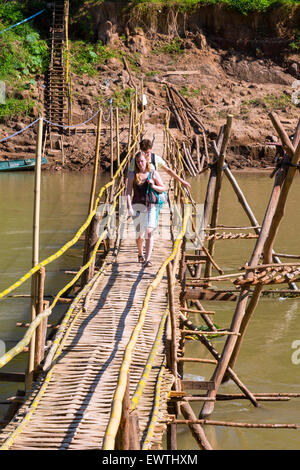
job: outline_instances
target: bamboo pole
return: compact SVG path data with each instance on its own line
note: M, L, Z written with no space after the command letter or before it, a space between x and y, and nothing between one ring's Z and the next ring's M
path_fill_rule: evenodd
M65 39L66 61L66 83L68 98L68 125L72 125L72 110L71 87L71 83L70 64L70 60L69 37L69 0L65 0L64 2L65 18Z
M116 132L116 143L117 161L117 165L119 169L120 163L120 148L119 131L119 111L118 107L116 107L115 114Z
M264 262L269 264L272 261L273 245L280 224L283 217L287 199L294 177L296 169L295 167L288 167L288 170L282 169L277 172L275 183L276 187L276 180L280 180L278 184L280 191L276 191L277 201L272 218L269 223L269 227L265 237L264 249ZM231 357L230 362L231 366L235 364L241 346L250 320L260 297L263 288L263 284L256 286L241 322L240 329L241 335L236 344ZM300 141L292 157L291 161L292 165L298 163L300 158ZM281 127L278 123L277 117L272 113L272 122L276 122L276 127L280 132L280 137L284 143L285 141L284 134L281 133ZM251 277L252 271L248 268L258 263L258 259L253 257L247 268L248 277L247 275L246 278ZM245 291L249 292L249 286Z
M210 226L212 230L217 226L220 198L223 173L223 168L225 160L225 154L226 150L229 140L233 117L232 115L228 115L226 125L224 129L224 134L217 162L216 179L216 184L214 194L214 198L212 210L212 214ZM210 259L208 257L205 269L205 277L211 277L212 264ZM214 250L215 240L211 239L208 244L208 251L213 259L214 254Z
M177 450L177 425L173 423L167 425L167 449L170 450ZM169 401L167 404L167 409L169 414L174 414L177 418L176 413L176 403Z
M90 195L89 205L89 209L88 213L89 213L93 210L97 179L99 162L100 142L101 137L102 115L103 111L101 109L98 115L98 116L96 143L94 161L93 175L91 188Z
M97 180L99 162L100 140L101 136L102 114L102 109L101 109L98 116L97 132L95 152L94 161L93 175L91 187L88 214L90 215L94 208L94 203ZM88 255L91 251L90 246L91 237L94 238L94 234L95 233L91 234L91 230L92 222L87 228L85 235L85 240L83 256L83 265L85 265L88 260ZM85 272L81 279L81 286L83 287L89 275Z
M110 173L111 179L113 178L114 174L114 158L113 139L113 112L112 103L110 106L110 165Z
M44 350L46 338L47 328L47 318L45 318L40 324L37 328L36 333L35 356L34 365L34 369L36 372L44 357ZM45 274L45 268L42 267L38 272L38 289L37 310L37 314L40 314L43 310L49 306L49 301L44 302L44 296Z
M186 424L190 425L193 424L198 424L218 426L232 427L247 428L253 428L276 429L297 429L300 427L296 424L284 424L254 423L230 422L217 420L197 419L199 420L187 419L182 420L176 419L172 419L174 420L166 421L167 423ZM165 421L160 421L163 422Z
M40 213L40 198L41 176L41 157L42 151L43 129L43 118L40 117L37 124L36 158L35 172L34 193L33 223L33 228L32 267L35 267L39 261L39 235ZM30 389L33 379L34 366L35 360L35 351L36 333L34 332L30 343L28 365L26 376L26 391ZM37 317L37 272L32 276L31 291L31 322Z
M175 390L181 389L178 386L177 361L176 363L177 353L177 348L176 333L177 329L176 320L176 315L174 305L174 274L171 267L170 262L167 266L168 291L169 304L169 308L171 324L171 370L174 376L175 382Z
M254 395L242 382L238 377L231 367L228 367L228 373L231 379L233 380L243 393L251 402L255 407L259 407L257 401ZM215 359L219 362L221 357L219 353L204 336L199 335L199 338L202 343L209 351ZM183 314L180 314L180 317L183 323L184 324L193 330L195 330L194 334L197 334L196 328L191 321L186 318ZM215 398L215 396L208 398ZM212 328L215 329L214 325Z
M228 180L232 186L234 191L237 196L238 200L241 204L252 225L253 225L253 229L255 233L259 234L261 229L244 195L235 178L230 169L226 165L224 172ZM279 263L281 262L278 254L273 253L273 258L275 262ZM292 290L299 290L294 282L290 284Z
M122 404L122 413L119 427L118 432L116 438L116 450L130 450L130 421L129 417L130 405L129 382L129 373L128 375L124 397Z
M213 375L211 380L215 381L215 389L208 392L207 396L211 397L215 397L219 386L224 377L228 364L232 367L235 363L240 348L249 322L259 300L262 289L262 285L256 285L248 306L247 303L250 292L250 286L242 287L232 321L230 331L235 332L241 332L241 337L229 336L224 347L221 358ZM286 175L286 169L280 168L276 174L274 185L265 215L260 233L250 260L248 264L250 267L257 265L263 252L266 241L272 238L280 219L275 217L277 205L281 208L280 196ZM286 146L290 155L293 148L291 143L287 140L279 122L271 115L276 125L274 126L278 131L282 141ZM210 415L214 408L214 402L206 402L203 407L200 414L201 418ZM250 269L245 276L245 279L253 277L253 273ZM288 180L287 193L292 181L292 178ZM284 204L286 200L286 190L282 196ZM272 232L270 232L272 226Z

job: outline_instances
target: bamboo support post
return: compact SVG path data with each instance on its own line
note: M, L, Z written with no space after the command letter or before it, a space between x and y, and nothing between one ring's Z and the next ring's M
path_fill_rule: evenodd
M99 161L100 142L101 136L102 114L103 113L102 109L101 109L98 116L97 131L96 141L95 154L94 161L93 176L90 194L89 209L89 213L93 210L95 193L96 189L98 171Z
M184 417L187 421L187 423L191 431L193 436L201 449L206 450L213 450L213 449L207 438L203 429L200 423L196 422L194 411L188 402L184 403L180 403L181 412Z
M114 174L114 149L113 144L114 146L113 139L113 131L114 123L113 108L111 103L110 108L110 173L111 179L113 178Z
M224 172L234 191L238 199L250 221L256 234L259 234L261 229L254 214L249 205L244 195L235 178L230 169L226 165ZM273 252L273 258L275 262L280 263L279 255ZM298 290L298 289L295 283L291 283L291 289L294 290Z
M252 273L249 267L257 265L262 251L264 255L264 263L272 263L273 245L280 224L283 217L287 199L295 175L296 167L291 167L281 168L277 173L271 198L265 218L267 226L267 228L264 232L264 244L257 244L247 269L247 273L246 280ZM243 316L240 327L241 335L236 344L231 357L230 362L231 366L235 364L246 330L261 294L263 286L258 284L254 290L252 296ZM298 144L297 149L293 151L293 147L275 114L271 112L270 116L273 124L278 132L282 142L287 147L290 157L291 164L298 164L300 157L300 141ZM245 290L249 295L249 287L241 290L240 298ZM271 216L267 218L268 212L271 212ZM264 224L263 225L261 233L263 232Z
M230 377L236 384L244 394L251 402L255 407L259 407L257 401L253 393L251 393L238 377L231 367L228 367L228 373ZM221 356L218 352L204 336L199 335L199 338L203 345L205 346L215 359L219 362ZM180 314L180 317L183 323L183 324L187 326L193 330L195 330L195 334L197 334L196 328L191 321L186 318L183 314ZM216 398L214 396L208 398Z
M43 134L43 118L40 117L37 124L36 160L35 171L34 194L33 224L33 237L32 260L32 266L34 267L38 264L39 256L39 235L40 213L40 198L41 176L41 158ZM33 377L35 358L35 351L36 335L35 331L30 341L29 351L28 366L26 376L26 390L30 389L32 383ZM38 278L37 273L32 276L31 291L31 322L37 317L37 283Z
M85 257L83 261L83 266L87 263L96 245L99 238L98 230L101 219L101 215L96 213L93 217L88 230L86 246ZM94 258L87 270L84 271L81 278L81 284L82 288L93 276L95 271L95 265L96 259Z
M44 351L46 339L47 329L47 318L45 318L40 324L37 328L36 333L35 355L34 364L34 369L36 372L44 357ZM44 302L44 296L45 274L45 268L41 268L38 272L38 289L37 310L36 314L39 314L45 309L49 307L49 301Z
M118 107L116 107L115 114L116 132L116 143L117 161L117 168L119 168L120 164L120 147L119 130L119 111Z
M169 308L171 324L171 370L174 376L175 382L175 390L178 390L177 367L176 359L177 357L177 351L176 332L177 328L176 327L176 315L174 305L174 274L172 271L172 269L170 262L167 266L168 291L169 301Z
M248 325L251 317L255 309L262 290L262 285L256 285L248 306L247 303L250 292L250 286L242 287L241 291L233 317L230 329L232 331L241 333L240 337L232 336L228 337L223 350L221 358L211 379L215 382L215 389L208 392L207 396L211 397L215 397L220 384L224 378L228 365L234 366L236 360ZM266 254L270 257L272 243L281 219L281 215L284 208L287 196L295 173L294 168L290 168L289 171L281 167L276 174L275 181L260 233L250 260L249 267L257 265L263 252L264 252L264 261L266 261ZM293 146L282 129L282 127L275 115L271 114L270 116L276 130L278 130L282 143L286 146L290 156L290 160L295 163L299 160L300 152L300 143L295 153ZM202 418L210 415L214 408L214 402L209 403L205 403L201 411L200 416ZM253 277L250 269L245 276L245 279ZM290 176L286 179L287 174ZM284 191L281 190L284 186Z
M118 432L116 438L116 450L130 450L130 421L129 417L130 407L129 381L129 375L128 375L126 387L124 397L122 403L122 413L119 427Z
M177 450L177 426L175 423L171 423L167 425L167 449L170 450ZM176 404L171 402L170 400L167 404L168 415L169 414L171 414L176 416L177 414L176 410L177 410Z
M129 413L129 449L132 450L141 450L141 439L140 434L139 417L138 413L135 409L135 411Z
M210 226L213 230L217 225L219 211L219 207L221 191L222 180L223 172L223 165L224 167L226 149L229 141L232 124L233 115L228 115L226 125L224 129L224 134L220 148L219 156L217 161L216 178L216 183L215 187L211 221ZM211 277L212 264L210 259L208 259L206 264L205 271L205 277ZM208 251L213 259L214 249L215 239L210 239L208 245Z

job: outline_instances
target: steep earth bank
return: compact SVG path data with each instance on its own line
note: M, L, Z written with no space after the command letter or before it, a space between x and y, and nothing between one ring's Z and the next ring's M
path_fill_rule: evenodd
M232 168L264 168L273 165L276 147L265 143L276 142L277 138L268 115L269 111L276 111L288 134L293 134L299 117L297 86L300 90L300 56L289 47L295 22L300 19L298 8L293 15L286 16L280 9L271 16L253 14L247 17L215 7L203 7L189 15L171 9L160 11L156 9L140 10L128 16L117 2L106 2L102 5L91 6L89 12L90 24L95 39L99 39L115 53L103 63L95 64L94 76L72 73L73 93L73 122L81 122L92 115L99 105L113 95L116 102L125 95L133 83L139 86L142 78L148 101L146 122L159 125L163 123L166 107L165 82L174 85L193 106L203 123L210 138L214 138L229 112L234 115L234 125L228 155ZM64 168L82 170L90 168L94 151L95 139L93 134L64 136ZM51 169L60 169L62 161L61 138L55 135L48 155ZM102 135L101 166L103 170L109 168L108 129ZM86 10L72 20L73 37L82 22L82 16L87 14ZM20 127L20 123L8 122L4 131L9 133ZM2 151L14 146L15 142L9 141ZM126 133L123 131L121 141L126 142ZM30 137L29 133L26 137L29 152ZM120 128L127 123L124 117ZM22 149L21 136L19 144Z

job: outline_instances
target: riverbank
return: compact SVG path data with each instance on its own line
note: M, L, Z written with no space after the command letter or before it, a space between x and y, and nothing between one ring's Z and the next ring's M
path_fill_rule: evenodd
M289 10L284 10L282 5L266 12L251 12L245 15L238 11L229 10L225 5L194 5L192 9L183 9L173 4L168 6L146 2L128 6L128 2L88 2L81 8L76 8L71 16L70 27L71 34L70 53L72 84L72 123L77 124L86 120L101 106L107 116L109 108L108 100L113 97L113 105L120 107L121 126L125 129L128 123L128 109L133 87L143 84L148 103L146 110L146 125L163 125L167 107L166 84L171 84L193 107L204 125L209 140L215 139L228 114L233 114L233 128L227 152L228 163L235 169L254 168L265 168L273 165L278 141L268 114L272 111L276 112L289 135L293 134L299 117L299 106L295 101L297 90L295 83L300 77L300 60L296 28L299 9L297 5ZM91 168L95 146L96 119L89 123L90 134L66 136L62 145L60 135L53 136L53 141L47 145L45 156L50 160L47 169L58 172L62 167L71 171L84 171ZM28 131L0 147L0 159L17 158L20 153L34 158L35 134ZM37 117L34 110L31 115L25 117L21 114L3 121L0 136L11 134ZM101 136L100 171L109 171L109 134L108 130ZM23 92L24 99L31 94L43 102L43 75L39 75L39 80ZM82 27L83 23L90 36L86 37ZM14 94L11 84L7 92ZM126 130L121 137L126 138Z

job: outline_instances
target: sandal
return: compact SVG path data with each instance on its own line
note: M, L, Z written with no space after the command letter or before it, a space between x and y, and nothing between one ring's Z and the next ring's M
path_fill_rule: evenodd
M152 267L152 262L149 260L145 262L143 266L144 268L148 267Z
M138 262L140 263L144 263L145 259L144 261L144 256L142 255L138 255Z

